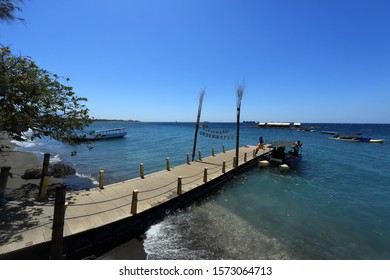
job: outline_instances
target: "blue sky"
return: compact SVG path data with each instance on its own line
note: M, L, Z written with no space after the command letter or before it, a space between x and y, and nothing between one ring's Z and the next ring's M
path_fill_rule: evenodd
M24 22L1 23L0 28L0 43L11 46L14 53L32 57L40 67L68 78L77 95L88 98L87 106L94 118L136 119L143 121L196 121L199 91L206 89L201 120L227 122L236 120L236 88L239 83L246 84L241 109L241 120L309 122L390 123L390 0L184 0L25 0L23 13L17 14L24 18Z

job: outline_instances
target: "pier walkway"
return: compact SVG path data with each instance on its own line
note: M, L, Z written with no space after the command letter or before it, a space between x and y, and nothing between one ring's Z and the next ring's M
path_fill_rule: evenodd
M67 192L66 197L68 204L65 212L64 239L73 236L81 237L81 233L106 227L116 222L125 220L129 223L122 227L128 227L133 217L139 217L143 220L149 219L149 226L153 221L153 215L152 211L162 205L169 203L176 203L175 199L186 195L196 190L218 184L219 181L223 181L234 173L233 160L236 150L230 150L198 160L151 174L145 174L144 179L140 177L106 186L102 189L98 187L88 190ZM52 230L54 206L54 201L45 200L45 201L35 200L23 203L9 201L4 208L1 215L8 215L3 223L2 227L8 226L7 235L0 236L0 259L6 258L13 253L29 248L33 252L33 247L44 243L49 244L52 237ZM254 155L255 146L240 147L238 171L256 162L258 157L269 150L261 149L258 154ZM138 197L136 210L132 207L134 190L138 190ZM178 177L181 176L182 194L178 194ZM160 209L163 213L175 208L174 206L167 206ZM200 196L196 194L186 198L188 203ZM205 178L205 168L207 168L207 178ZM148 212L148 216L141 215ZM223 171L224 160L226 164ZM200 191L205 193L206 189Z

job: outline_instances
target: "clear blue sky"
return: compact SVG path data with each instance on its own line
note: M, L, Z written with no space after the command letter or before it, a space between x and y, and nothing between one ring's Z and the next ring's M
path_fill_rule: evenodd
M0 43L11 46L14 53L32 57L40 67L71 79L70 83L77 95L87 98L92 117L105 118L136 119L143 121L196 121L200 89L206 89L201 120L214 121L236 121L236 85L245 82L245 91L241 108L241 120L309 122L339 122L390 123L390 1L384 0L176 0L25 0L24 11L17 14L24 18L24 22L1 23L0 28Z

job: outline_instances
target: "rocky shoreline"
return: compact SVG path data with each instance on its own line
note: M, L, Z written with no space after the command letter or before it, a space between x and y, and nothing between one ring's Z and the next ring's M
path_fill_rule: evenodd
M2 147L0 154L0 167L11 167L5 191L5 199L8 201L19 201L37 197L39 192L40 176L42 167L42 163L37 156L31 153L16 150L16 145L10 141L7 135L3 134L0 134L0 147ZM57 173L57 175L49 177L49 191L62 182L61 178L58 175L61 172L57 171L52 171L52 175ZM31 177L31 172L36 174ZM53 166L52 169L56 169Z

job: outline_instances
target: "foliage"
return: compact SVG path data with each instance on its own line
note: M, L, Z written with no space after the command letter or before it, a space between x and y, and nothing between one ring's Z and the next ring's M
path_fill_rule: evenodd
M21 5L23 2L23 0L0 0L0 21L5 21L9 22L15 20L22 20L22 19L15 16L14 13L17 11L21 11L22 9L17 3L18 1Z
M88 110L83 103L88 100L85 98L77 97L70 86L63 85L58 81L62 78L38 67L34 61L29 57L14 56L9 47L0 46L0 131L5 131L12 139L21 140L48 137L69 144L75 144L71 136L92 122L88 114ZM31 129L33 133L26 134L27 129Z

